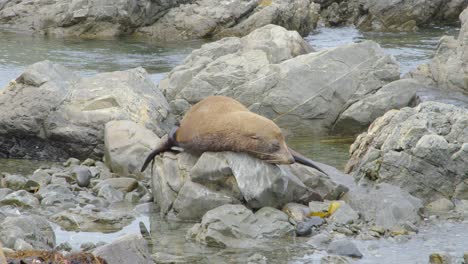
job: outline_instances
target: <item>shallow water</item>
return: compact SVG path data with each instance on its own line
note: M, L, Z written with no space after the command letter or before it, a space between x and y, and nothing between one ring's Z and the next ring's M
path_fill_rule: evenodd
M459 29L455 27L437 27L422 29L416 32L361 32L350 25L349 27L331 28L320 28L310 34L306 39L316 50L321 50L355 42L360 42L366 40L372 40L378 43L384 49L387 54L394 56L399 63L401 73L404 74L415 68L420 64L428 62L433 56L440 38L445 35L454 36L458 35Z
M176 44L160 44L148 42L141 42L127 39L113 40L56 39L37 36L16 34L0 30L0 89L6 86L8 82L16 78L28 65L44 60L48 60L59 63L75 71L83 76L87 76L102 72L125 70L141 66L147 70L153 80L157 82L169 71L175 66L181 63L192 50L200 47L203 42L199 41L184 42Z

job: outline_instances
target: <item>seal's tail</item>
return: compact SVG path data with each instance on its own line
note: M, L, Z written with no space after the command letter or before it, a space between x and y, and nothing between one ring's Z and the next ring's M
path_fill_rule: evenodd
M294 158L295 162L311 167L327 175L328 174L324 172L317 163L305 157L301 154L294 150L288 147L289 152L291 153Z
M179 127L174 127L167 137L162 143L159 147L152 151L147 157L141 169L141 172L144 172L149 164L155 157L157 155L160 153L170 150L173 146L177 146L177 143L175 139L176 132L178 128Z

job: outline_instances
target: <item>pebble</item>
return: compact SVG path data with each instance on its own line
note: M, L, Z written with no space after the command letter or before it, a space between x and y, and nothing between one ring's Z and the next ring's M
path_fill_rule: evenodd
M92 176L91 172L90 171L87 167L83 166L76 166L73 170L72 174L76 180L79 187L88 187L90 183Z
M358 258L362 258L362 254L358 249L354 243L346 239L340 239L342 240L338 240L332 241L328 247L327 252L331 254L335 254L345 256L353 257Z
M301 222L299 222L296 226L296 234L299 236L306 236L311 234L312 232L313 227L318 227L322 225L323 225L324 221L322 218L318 217L312 217L305 219L305 221Z

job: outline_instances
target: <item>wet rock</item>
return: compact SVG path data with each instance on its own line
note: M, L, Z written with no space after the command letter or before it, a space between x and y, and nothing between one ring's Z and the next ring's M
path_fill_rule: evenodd
M2 199L9 194L13 192L13 190L8 188L0 188L0 200Z
M37 207L39 204L39 200L32 194L24 190L20 190L11 193L7 195L3 198L0 201L0 205L14 205L19 207L32 208Z
M307 244L311 246L312 248L322 250L327 249L327 248L330 243L332 239L332 238L329 234L325 233L320 233L315 235L307 241Z
M41 204L45 206L53 206L57 208L67 208L74 207L77 201L75 198L75 196L71 190L64 186L56 184L51 184L42 189L36 194L41 200Z
M22 239L16 239L14 246L14 250L16 251L23 250L33 250L33 249L32 245L28 243Z
M422 203L420 199L412 196L398 187L383 183L375 186L357 186L349 191L343 198L352 208L361 214L366 221L373 223L386 229L390 229L395 227L399 227L407 222L414 223L418 223L421 219L419 213L422 208Z
M193 104L210 95L223 95L232 97L241 102L254 112L275 120L280 127L285 128L296 134L326 134L332 130L345 135L350 131L334 129L335 122L350 105L377 91L389 82L399 79L399 67L393 58L386 55L376 43L370 41L342 46L322 52L314 52L306 54L309 50L302 48L306 45L301 37L276 26L269 25L259 29L240 39L234 38L225 39L202 46L199 50L193 51L184 64L173 69L160 84L169 101L183 99ZM270 37L253 38L274 31L275 46L271 46Z
M256 253L252 255L247 259L247 264L266 264L268 260L266 257L258 253Z
M292 203L287 203L282 209L282 211L286 213L290 218L290 220L291 220L297 223L305 221L308 217L310 212L310 208L302 204Z
M88 251L92 250L96 248L96 245L92 242L84 242L86 243L82 243L80 246L80 249L84 251Z
M132 178L127 178L124 177L120 178L115 178L107 179L102 181L93 188L93 190L97 190L101 189L104 185L109 185L118 190L124 192L130 192L138 188L138 182L136 179Z
M107 209L103 209L99 211L83 208L74 208L54 214L50 219L66 230L71 231L94 232L113 232L117 231L131 223L134 218L129 212Z
M101 208L106 207L109 205L109 202L103 198L94 196L94 195L88 192L84 191L80 191L76 197L81 206L89 205L88 204L96 206L97 208Z
M109 184L103 184L105 185L101 185L98 192L98 197L102 197L104 198L111 203L123 201L124 197L125 194L121 191L116 189Z
M345 239L340 239L342 240L336 240L331 242L328 247L327 251L328 253L335 254L343 256L347 256L357 258L362 258L362 254L358 249L353 242L350 241Z
M39 169L38 171L37 169L29 179L37 183L42 187L48 184L50 184L51 180L51 175L47 172L44 170Z
M115 173L123 177L127 177L131 174L136 175L141 175L140 170L143 164L145 158L149 152L156 148L161 139L150 130L134 122L125 120L121 120L119 121L111 121L106 124L104 133L105 153L105 160L108 167Z
M229 36L242 36L256 29L269 24L276 24L284 27L290 30L295 30L304 35L308 34L317 25L319 6L312 1L308 0L288 0L256 1L248 0L246 1L236 0L228 2L221 2L210 0L201 0L192 4L182 5L171 10L154 24L138 29L136 35L146 37L150 37L157 40L174 41L188 39L193 39Z
M2 176L2 187L4 188L8 188L14 190L20 190L24 189L28 181L28 178L25 177L20 175L6 174Z
M80 165L80 160L75 158L70 158L68 159L62 164L66 167L68 167Z
M432 202L425 206L425 212L431 215L437 215L441 216L442 215L446 215L447 213L455 208L455 206L452 201L449 200L445 198L442 198Z
M99 256L106 260L109 263L128 263L143 264L152 263L151 258L147 244L146 240L140 235L132 234L121 237L109 244L96 248L93 252L94 255Z
M124 200L130 203L138 203L138 202L140 199L140 195L136 192L128 192L130 193L126 193L124 197Z
M325 221L322 218L318 217L310 217L301 222L297 223L296 228L296 235L301 236L307 236L311 234L312 234L312 230L314 227L318 227L324 224Z
M268 239L292 236L294 233L294 228L288 221L288 217L285 213L273 208L265 207L254 213L242 205L224 205L209 211L204 215L200 224L195 224L187 233L187 238L193 240L211 247L219 247L223 248L227 247L242 248L250 247L258 244L263 239Z
M52 228L49 223L44 217L33 215L28 216L22 215L24 216L8 217L0 224L0 239L6 247L15 248L15 244L18 239L20 239L29 244L35 249L52 250L55 245L55 235ZM22 243L21 241L17 243Z
M332 223L341 224L350 224L354 223L359 219L359 215L344 201L336 201L334 203L339 203L339 207L333 212L329 212L330 204L335 201L330 201L320 202L313 201L309 203L309 208L310 212L327 212L331 214L328 217L328 222Z
M61 66L47 61L42 61L29 66L17 79L4 89L0 97L0 121L0 153L9 157L34 158L52 160L63 160L71 156L79 158L97 158L102 156L104 148L104 124L111 120L130 120L141 124L155 131L159 134L164 134L163 124L168 112L169 106L163 95L155 86L144 69L140 68L116 72L102 73L91 77L81 78Z
M76 181L79 187L88 187L90 183L92 177L91 172L89 169L89 167L83 166L75 166L72 170L72 177L77 180Z
M88 158L80 164L83 166L88 166L86 167L94 166L95 164L95 160L90 158Z
M66 242L62 243L61 243L55 247L55 250L64 252L62 251L68 252L72 251L72 247L70 243Z
M432 253L429 257L429 264L451 264L455 262L452 262L452 257L446 253Z
M340 256L333 255L323 256L320 263L323 264L345 264L354 263L346 257Z
M415 196L422 199L426 204L441 198L452 199L458 186L463 184L468 168L468 136L465 129L468 123L468 109L435 102L425 102L414 108L406 108L390 111L373 123L367 132L360 135L350 149L352 155L347 165L346 171L352 173L356 179L362 182L386 182L400 187ZM464 195L458 191L457 195Z

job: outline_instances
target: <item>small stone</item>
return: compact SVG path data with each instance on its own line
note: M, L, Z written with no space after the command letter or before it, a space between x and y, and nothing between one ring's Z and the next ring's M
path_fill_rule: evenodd
M72 175L76 180L79 187L88 187L90 183L92 176L91 172L90 171L87 167L83 166L77 166L73 169L72 174Z
M104 198L111 203L115 202L119 202L123 200L124 198L124 193L112 187L111 185L107 184L105 185L104 185L100 188L98 193L98 197L102 197Z
M61 243L55 247L55 250L60 251L70 252L72 250L72 246L67 242L63 242L65 243Z
M39 205L39 200L30 193L24 190L20 190L9 194L2 199L0 201L0 205L15 205L21 207L31 207L29 208L35 207Z
M44 186L51 183L51 175L44 170L39 169L37 170L36 170L30 178L30 180L34 181L40 185L40 186Z
M336 227L332 229L337 232L345 235L350 236L354 235L354 232L349 229L345 227Z
M84 242L86 243L82 243L80 246L80 248L84 251L89 251L96 248L96 244L95 244L92 242Z
M322 258L320 263L323 264L347 264L352 263L350 260L343 256L331 255L327 255L329 256L325 256Z
M264 256L258 253L255 253L247 259L247 264L265 264L269 263L267 261L268 259Z
M302 222L299 222L296 226L296 234L299 236L306 236L311 234L312 232L312 228L314 227L318 227L322 225L323 225L324 221L322 218L318 217L312 217L306 219Z
M33 248L33 246L22 239L16 239L15 243L14 244L14 248L16 251L23 250L32 250Z
M430 214L431 215L442 215L447 214L450 210L454 210L455 206L452 201L446 198L442 198L428 204L425 208L426 213Z
M468 252L465 252L463 257L464 261L465 264L468 264Z
M405 228L400 228L396 227L390 230L390 235L394 237L397 236L403 235L407 235L409 234L408 230L404 229Z
M445 253L432 253L429 257L429 264L449 264L453 263L450 255L449 255Z
M315 235L310 239L306 243L315 249L323 249L327 248L327 247L331 241L331 239L330 235L326 234L319 234Z
M385 229L379 226L372 226L370 229L370 230L375 232L379 234L380 235L384 235L385 233Z
M134 192L130 192L126 194L125 195L125 199L124 197L125 201L126 201L130 203L138 203L138 202L140 198L139 194L133 191Z
M95 190L100 188L105 185L109 185L118 190L124 192L130 192L138 188L139 185L137 180L127 177L123 177L119 178L113 178L107 179L102 181L94 187Z
M79 160L75 158L69 158L65 163L64 161L63 166L68 167L75 165L79 165L80 164L80 160Z
M340 239L342 240L338 240L332 241L328 247L327 252L333 254L358 258L362 258L362 254L358 249L354 243L346 239Z
M89 166L94 166L95 164L95 160L94 160L90 158L87 159L81 163L81 165L91 167Z

